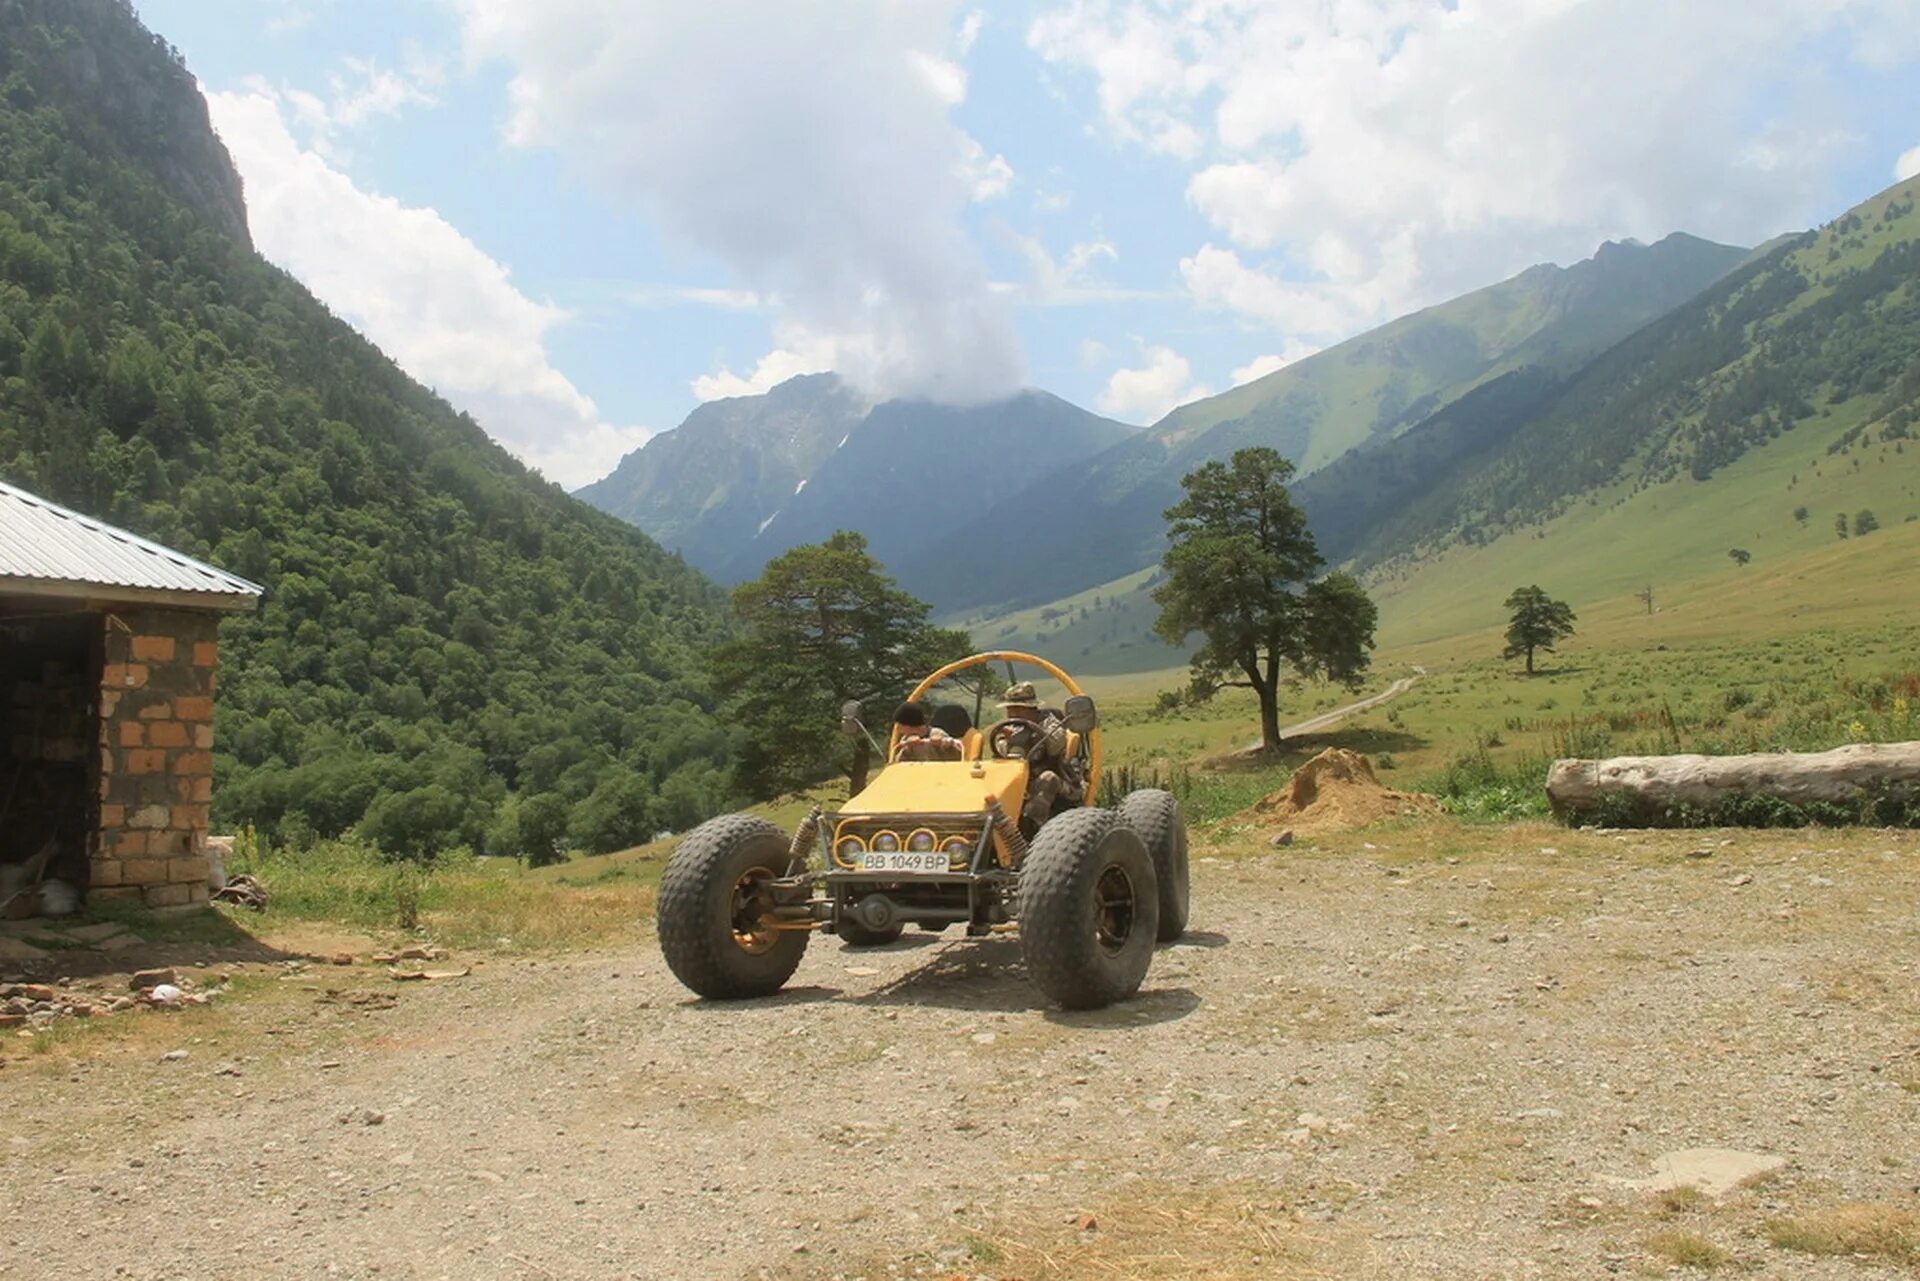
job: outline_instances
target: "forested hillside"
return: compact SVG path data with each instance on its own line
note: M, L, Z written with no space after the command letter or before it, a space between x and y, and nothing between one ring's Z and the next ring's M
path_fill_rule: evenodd
M264 582L262 612L226 623L218 726L216 821L258 824L296 842L356 825L396 852L424 853L451 843L538 855L566 827L584 848L611 849L696 819L720 804L730 733L715 722L696 652L720 633L718 593L676 557L534 476L250 248L237 179L179 56L139 24L126 0L0 0L0 476Z

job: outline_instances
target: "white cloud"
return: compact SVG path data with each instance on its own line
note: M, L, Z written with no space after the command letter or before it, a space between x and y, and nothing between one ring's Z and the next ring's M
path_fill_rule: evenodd
M1746 244L1829 215L1830 177L1860 151L1858 68L1904 66L1920 54L1920 7L1912 0L1616 0L1485 0L1451 5L1405 0L1286 4L1252 0L1057 0L1029 25L1028 42L1046 61L1089 77L1103 124L1116 137L1189 164L1188 198L1223 242L1199 248L1182 266L1201 300L1328 340L1544 260L1580 259L1608 238L1654 239L1678 229Z
M350 321L412 374L467 411L515 454L566 486L596 479L651 433L643 429L604 423L591 400L551 364L544 345L547 333L568 318L564 310L529 298L514 286L507 271L431 209L414 208L360 188L315 149L301 146L289 129L289 102L259 84L240 92L207 94L213 120L244 179L251 230L261 252L300 279L325 304Z
M755 312L768 310L772 302L754 291L717 287L670 284L636 284L622 288L619 296L630 306L652 309L684 305L696 305L729 311Z
M989 156L983 146L970 136L963 136L961 145L960 170L968 186L971 199L976 202L983 202L1004 197L1010 191L1014 178L1014 172L1010 164L1002 155L996 154Z
M1004 225L1000 230L1007 241L1027 263L1031 273L1031 283L1003 286L1007 292L1019 294L1024 302L1043 304L1085 300L1084 294L1104 292L1094 273L1097 263L1118 261L1118 249L1112 242L1097 232L1092 238L1072 244L1064 254L1056 258L1038 237L1023 235Z
M1085 367L1091 368L1105 363L1111 356L1110 350L1105 344L1094 338L1083 338L1078 345L1079 362Z
M967 89L961 51L969 28L953 0L807 0L739 0L726 4L621 4L600 0L456 0L469 63L502 62L510 69L507 138L518 145L551 147L605 188L650 212L669 235L726 263L743 287L777 301L777 320L834 344L848 380L870 392L964 402L994 399L1019 388L1023 362L1007 305L995 292L961 218L971 201L1001 194L1012 181L1011 168L955 125L950 114Z
M1035 212L1045 214L1063 212L1072 205L1072 192L1064 191L1036 190L1033 200L1033 208Z
M1920 175L1920 146L1917 146L1898 157L1894 167L1894 176L1896 181L1904 181Z
M341 166L350 159L339 137L378 118L396 116L406 107L435 105L437 89L444 83L444 67L412 46L405 55L405 72L396 72L369 59L346 57L341 60L341 69L329 76L328 94L323 96L294 86L269 84L263 77L249 76L242 83L247 92L275 99L286 111L290 128L297 129L311 150Z
M301 5L288 3L282 5L280 9L265 20L264 29L267 33L276 35L292 33L306 28L312 23L314 16L313 11Z
M1100 411L1121 419L1142 423L1155 421L1177 406L1212 394L1209 388L1193 381L1191 362L1166 346L1147 346L1142 353L1145 363L1139 367L1116 370L1096 400Z
M834 370L842 354L831 339L823 339L792 326L785 326L775 337L781 343L761 358L749 374L739 375L724 365L714 373L697 376L690 384L693 394L701 401L762 394L792 377Z
M1290 339L1281 353L1264 354L1233 370L1231 374L1231 382L1236 386L1244 384L1278 371L1317 352L1319 348L1304 342Z
M964 15L954 40L956 52L963 58L970 53L986 21L985 12L976 9L970 11Z

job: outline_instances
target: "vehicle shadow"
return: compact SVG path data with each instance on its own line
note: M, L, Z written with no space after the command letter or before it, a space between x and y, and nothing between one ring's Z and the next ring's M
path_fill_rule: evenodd
M1159 944L1156 950L1161 952L1186 947L1191 947L1211 950L1227 946L1231 941L1229 936L1217 932L1209 931L1189 930L1171 942Z
M1152 972L1139 994L1104 1011L1055 1011L1029 981L1016 937L1003 935L944 948L921 965L872 992L852 999L852 1003L883 1007L920 1006L991 1013L1009 1013L1042 1010L1049 1021L1083 1028L1123 1028L1176 1020L1198 1008L1202 998L1185 988L1154 988Z
M843 989L818 985L801 985L785 988L769 996L732 1000L715 1000L689 994L674 1003L678 1008L698 1012L726 1013L734 1010L806 1005L841 999L846 995Z
M1178 1021L1197 1010L1203 999L1190 989L1183 987L1156 988L1144 986L1133 998L1105 1009L1082 1011L1047 1009L1043 1016L1050 1023L1086 1030L1130 1030L1145 1026Z
M936 945L943 941L943 935L921 931L910 931L892 942L876 945L849 947L833 935L818 935L812 946L828 945L850 956L873 955L916 951Z

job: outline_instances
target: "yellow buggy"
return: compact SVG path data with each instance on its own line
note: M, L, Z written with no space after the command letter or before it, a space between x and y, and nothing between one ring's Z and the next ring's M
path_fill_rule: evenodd
M666 868L657 901L658 936L666 960L678 979L703 998L736 999L774 994L792 976L814 932L837 934L847 946L875 946L896 940L907 925L938 932L958 924L973 938L1016 926L1028 975L1046 997L1072 1010L1102 1007L1132 995L1143 981L1156 943L1177 939L1186 929L1189 898L1187 832L1175 797L1158 789L1135 790L1112 809L1099 806L1101 751L1096 706L1069 674L1041 658L1014 651L993 651L964 658L929 675L910 695L916 703L965 670L997 663L1037 666L1067 691L1060 710L1043 713L1040 724L1066 741L1062 758L1044 762L1071 776L1068 793L1037 817L1027 802L1038 766L1035 721L1010 718L981 731L960 703L940 704L932 716L959 759L901 759L902 735L896 725L888 742L888 765L836 813L811 812L791 834L752 814L726 815L700 825L681 842Z

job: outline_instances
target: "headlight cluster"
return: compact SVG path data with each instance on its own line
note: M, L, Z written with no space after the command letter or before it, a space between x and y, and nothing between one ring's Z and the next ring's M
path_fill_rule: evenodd
M962 863L972 854L978 838L964 835L940 835L928 827L912 830L903 840L898 831L883 830L867 835L843 831L834 844L835 861L843 867L853 868L859 865L861 855L870 850L882 853L893 853L904 849L916 853L925 853L937 850L945 854L950 863Z

